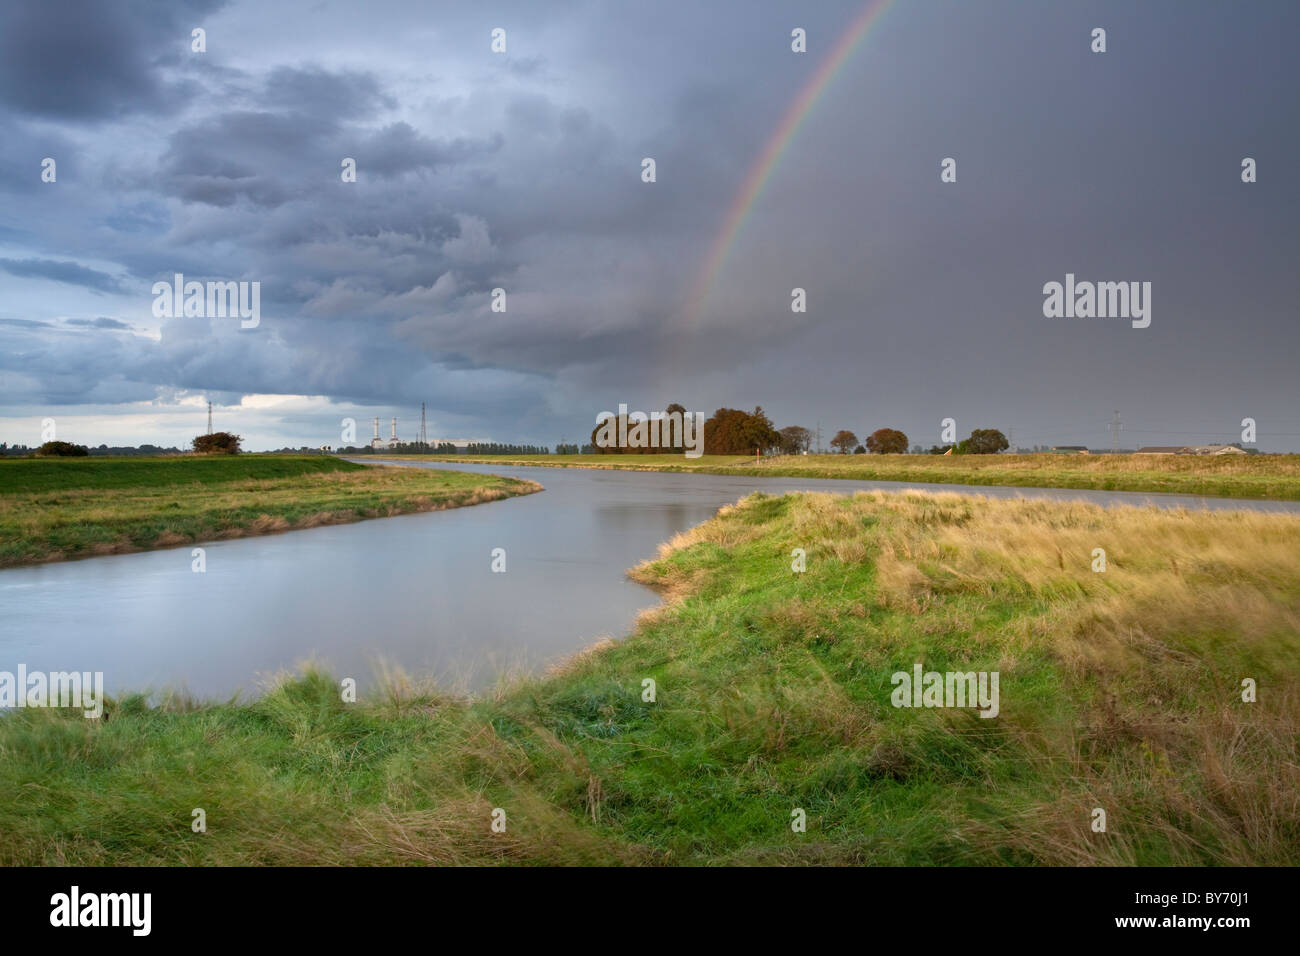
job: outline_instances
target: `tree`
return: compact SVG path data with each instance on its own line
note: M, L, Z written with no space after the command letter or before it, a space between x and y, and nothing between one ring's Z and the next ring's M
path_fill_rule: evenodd
M89 452L87 446L77 445L64 441L49 441L40 446L34 454L38 457L76 457L87 456Z
M603 418L593 429L590 435L590 442L596 454L668 454L682 451L685 444L685 429L689 412L680 403L670 403L656 423L653 418L643 421L633 413ZM621 433L625 440L621 444L618 437Z
M958 444L955 454L994 454L1005 450L1010 446L1007 438L999 431L995 429L975 429L969 437Z
M830 442L831 447L839 450L841 454L848 454L851 448L858 444L858 439L852 431L846 430L839 430Z
M671 454L677 452L684 452L686 435L685 430L690 423L688 410L682 405L674 402L669 404L664 411L664 417L660 423L659 446L648 447L644 452L650 454ZM702 434L697 440L702 441Z
M745 453L755 450L761 453L768 452L780 446L781 437L774 427L770 419L760 406L756 406L753 412L747 415L741 426L740 435L745 443Z
M853 454L864 454L868 451L863 445L859 444L853 450Z
M904 432L886 427L873 432L866 440L865 444L868 451L873 454L905 454L908 449L908 438Z
M763 451L778 447L782 439L761 407L756 407L752 414L736 409L720 408L705 422L704 437L704 453L727 455L753 454L756 448Z
M241 437L227 432L216 432L195 437L192 442L194 451L201 454L239 454Z
M798 425L781 428L778 433L781 438L779 447L783 454L799 454L809 450L813 437L811 430Z

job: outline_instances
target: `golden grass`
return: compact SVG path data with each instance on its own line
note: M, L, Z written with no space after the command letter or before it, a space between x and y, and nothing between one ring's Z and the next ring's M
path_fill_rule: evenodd
M992 499L949 493L875 491L846 496L803 494L784 512L780 559L795 542L807 551L809 567L875 565L869 602L911 620L909 627L958 653L992 658L1007 677L1026 659L1046 652L1068 682L1061 692L1082 703L1082 722L1076 727L1044 727L1005 702L1002 723L1052 789L1025 803L1015 815L962 820L956 835L974 845L999 846L1034 859L1066 865L1133 865L1158 845L1169 858L1190 863L1212 857L1227 865L1294 864L1296 848L1288 842L1300 822L1300 516L1235 511L1169 510L1022 499ZM883 763L906 758L833 680L804 685L787 679L779 697L753 694L721 706L728 727L769 727L764 750L781 751L792 735L814 735L867 747L877 739ZM834 645L840 622L867 610L837 596L835 601L797 597L769 607L755 620L763 632ZM704 544L730 549L754 537L744 511L763 507L760 497L665 544L659 560ZM633 572L681 603L700 591L711 575L685 561L671 574L652 561ZM1034 608L993 626L975 624L983 611L1011 603ZM1108 808L1108 834L1095 834L1085 824L1092 809ZM1259 701L1241 702L1242 678L1257 680ZM1095 548L1105 549L1105 571L1093 570Z

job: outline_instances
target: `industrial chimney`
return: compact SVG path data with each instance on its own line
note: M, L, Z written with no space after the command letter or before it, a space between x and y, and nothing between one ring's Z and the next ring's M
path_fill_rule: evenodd
M391 429L391 438L393 442L397 442L397 418L393 417L391 421L392 422Z
M378 442L380 438L380 421L379 417L374 417L374 441Z

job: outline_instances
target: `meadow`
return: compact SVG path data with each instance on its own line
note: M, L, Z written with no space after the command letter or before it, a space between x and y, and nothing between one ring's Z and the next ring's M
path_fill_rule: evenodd
M67 559L175 546L473 504L540 490L537 483L456 472L360 465L330 457L277 455L159 457L155 458L61 458L0 460L0 568Z
M659 556L629 572L664 595L624 641L600 643L541 677L513 680L478 698L459 698L395 673L358 703L344 703L335 680L314 670L278 682L257 700L204 703L176 697L151 707L141 695L114 699L100 722L53 710L20 710L0 721L0 864L447 864L1296 865L1300 858L1300 517L914 493L752 495L664 545ZM892 674L924 669L1000 673L1000 709L992 720L969 708L901 708L891 704ZM205 812L206 833L190 827L196 807ZM1257 685L1257 700L1243 701L1244 679ZM802 810L807 832L791 829Z
M384 456L395 459L451 461L455 462L725 474L1030 487L1046 487L1172 493L1197 496L1300 500L1300 455L1079 455L1057 454L1011 455L821 455L768 457L707 455L692 459L677 455L564 455Z

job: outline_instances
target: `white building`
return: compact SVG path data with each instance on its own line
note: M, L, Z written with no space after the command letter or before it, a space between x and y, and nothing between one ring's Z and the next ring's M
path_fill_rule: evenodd
M374 436L370 444L373 450L390 450L395 448L402 443L397 434L397 417L391 418L391 437L383 440L380 436L380 418L374 417Z

